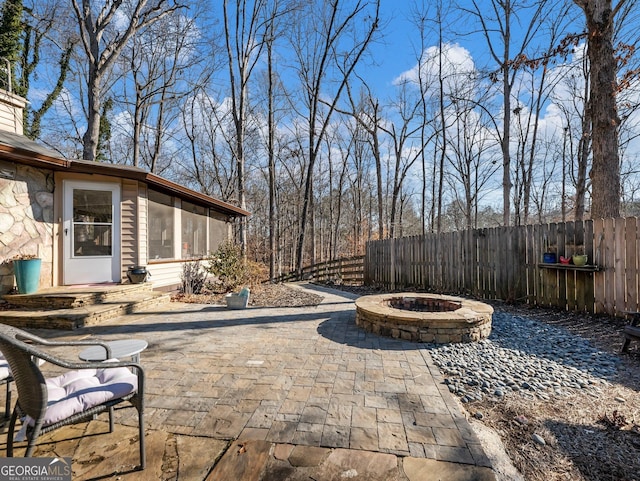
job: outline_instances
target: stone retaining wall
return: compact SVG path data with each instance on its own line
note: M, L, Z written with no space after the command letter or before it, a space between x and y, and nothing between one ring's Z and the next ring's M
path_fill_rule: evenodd
M54 189L53 172L7 162L0 160L0 169L10 175L15 174L14 179L0 178L0 295L11 291L15 283L12 263L8 261L17 255L35 255L42 259L40 287L48 287L52 286L53 250L53 195Z
M486 338L491 334L492 307L484 303L457 297L432 294L402 293L364 296L356 300L356 324L369 332L388 337L417 342L444 343L475 342ZM412 311L391 307L390 301L402 297L409 298L426 297L435 299L440 302L460 306L458 309L442 312Z

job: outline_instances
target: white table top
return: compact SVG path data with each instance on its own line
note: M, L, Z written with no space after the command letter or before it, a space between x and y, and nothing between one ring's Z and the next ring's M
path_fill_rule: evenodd
M110 345L112 358L123 358L132 357L146 349L148 345L147 341L136 339L128 339L126 340L107 341L106 344ZM85 348L79 355L79 359L87 361L102 361L106 359L106 351L102 346L98 345Z

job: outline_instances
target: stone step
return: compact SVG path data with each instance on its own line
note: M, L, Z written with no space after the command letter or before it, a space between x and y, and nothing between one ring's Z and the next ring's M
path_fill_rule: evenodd
M0 310L0 323L22 328L37 328L70 330L102 324L106 324L110 320L126 314L143 312L147 309L160 306L171 301L169 293L147 290L122 294L117 299L113 299L97 304L90 304L72 308L51 309L39 308L27 308Z
M39 289L35 294L13 294L1 296L3 299L13 306L20 308L41 309L71 309L112 302L127 295L142 292L152 292L152 283L142 283L138 284L116 284L85 286L68 286Z

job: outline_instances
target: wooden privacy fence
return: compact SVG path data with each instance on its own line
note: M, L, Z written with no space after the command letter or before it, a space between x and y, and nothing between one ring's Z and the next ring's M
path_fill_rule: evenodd
M277 282L283 282L307 279L311 279L321 282L332 282L337 284L354 285L362 285L364 278L364 255L332 260L304 267L302 271L302 276L298 276L295 271L277 278Z
M364 283L391 290L406 289L419 289L472 295L481 298L523 302L572 310L620 315L626 311L640 311L639 289L640 271L638 250L640 246L640 226L636 217L534 225L478 229L367 242L364 266ZM554 253L558 259L582 252L588 256L587 265L582 267L571 264L543 263L543 254L548 251Z

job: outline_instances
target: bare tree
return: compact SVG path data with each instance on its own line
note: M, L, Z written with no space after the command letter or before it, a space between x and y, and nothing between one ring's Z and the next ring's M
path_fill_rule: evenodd
M502 181L503 193L503 224L506 226L511 224L511 155L510 151L511 141L512 90L517 76L517 64L514 60L524 55L531 44L546 14L547 0L540 0L533 3L521 2L517 0L491 0L487 4L472 0L472 8L462 8L477 19L481 27L481 33L484 37L491 57L498 67L489 77L496 83L500 85L502 96L502 111L503 119L501 129L498 133L500 140L503 160L502 167L503 177ZM519 32L519 36L513 35L514 22L523 21L518 15L524 16L525 10L532 10L528 17L528 22Z
M337 259L340 248L340 241L344 236L340 234L347 230L343 222L343 207L348 175L349 160L354 154L354 147L357 141L357 135L352 135L350 125L344 125L340 123L333 131L331 137L327 136L325 140L327 144L328 160L328 175L329 189L327 200L329 207L329 217L328 221L329 235L329 242L327 248L328 259ZM350 135L342 135L343 131Z
M570 18L568 5L561 5L555 15L547 17L543 20L546 32L545 45L541 45L542 52L534 59L525 59L523 55L515 63L519 73L519 77L513 90L517 103L512 112L515 118L515 125L517 136L516 160L513 167L514 187L513 201L514 207L514 220L517 225L528 223L530 214L532 182L541 145L540 124L544 109L554 88L562 79L562 75L553 75L550 71L550 60L562 37L566 38L564 31Z
M199 46L195 15L189 16L175 15L166 17L156 22L131 40L121 58L121 67L124 72L130 72L133 82L122 82L126 101L130 104L132 124L132 154L134 166L144 166L154 173L158 173L160 168L159 163L162 153L162 140L166 137L184 97L191 94L200 85L206 85L210 73L200 75L194 83L189 82L190 78L199 74L204 57ZM208 55L208 71L213 71L214 60ZM132 95L128 95L127 88L131 84L134 91Z
M406 81L400 85L397 99L394 103L394 113L398 120L388 122L388 124L380 128L391 138L391 157L393 164L393 176L391 182L391 205L389 215L389 235L392 239L397 235L402 219L400 212L404 182L417 160L421 158L422 152L425 146L417 134L421 129L421 123L416 121L421 103L421 99L411 95L410 84Z
M582 92L578 93L573 97L574 101L578 101L578 113L580 129L576 155L577 165L575 177L575 190L576 188L574 214L575 220L583 220L586 211L587 179L588 164L590 159L591 149L592 127L591 119L589 117L590 94L589 81L590 77L588 64L584 56L581 63L581 77L584 81L585 87Z
M373 185L377 184L377 179L373 181L371 175L371 160L374 156L368 134L360 124L351 122L349 126L350 136L353 140L351 147L351 157L352 161L347 172L349 184L348 193L351 203L346 202L346 207L351 214L352 222L351 228L352 246L349 255L356 255L364 253L365 242L372 239L372 218L365 218L366 213L365 208L367 203L371 205L371 199L375 198ZM336 252L335 256L342 256L342 252ZM377 168L374 161L373 169Z
M36 108L30 101L24 111L24 132L27 137L35 139L40 136L42 119L60 96L70 67L70 60L77 38L64 26L64 7L57 1L42 1L29 5L23 5L22 0L8 0L3 3L0 13L0 58L9 61L10 67L6 78L1 79L7 83L3 87L25 98L29 98L32 79L36 76L42 63L50 58L58 60L58 74L40 105ZM4 70L0 70L0 78L5 76ZM43 91L43 86L39 84L39 89Z
M447 93L444 63L446 59L443 50L444 43L443 36L444 23L443 14L443 7L442 2L438 2L435 15L436 19L436 26L438 42L437 69L438 101L437 118L440 124L436 129L436 136L440 138L436 143L440 149L437 169L438 173L437 178L437 194L433 200L437 206L436 213L436 232L440 234L442 227L442 207L444 183L445 163L447 156L448 137L447 136L448 129L447 122ZM435 175L433 181L436 182ZM423 100L426 96L422 95Z
M447 181L451 187L451 191L453 195L453 206L462 213L464 221L463 227L469 229L478 227L478 206L485 188L490 182L494 174L500 168L493 148L495 144L490 131L493 129L492 120L485 111L478 109L476 105L486 100L487 93L486 89L482 89L479 82L461 78L456 83L455 98L452 106L454 119L452 123L448 149L450 150L449 161L452 174L447 176Z
M264 27L262 31L262 42L264 46L267 66L266 77L266 95L267 110L266 114L267 122L266 128L267 132L266 151L268 162L268 189L269 195L268 199L269 209L268 217L269 229L269 275L272 283L275 279L278 261L277 215L278 211L277 197L276 146L276 133L277 129L276 120L277 111L281 108L277 101L284 89L277 70L276 59L276 40L282 36L285 23L283 20L293 11L294 7L284 0L273 0L270 4L266 4L262 12L264 20Z
M316 161L333 114L343 91L350 80L356 66L366 51L378 27L379 0L372 1L359 0L347 7L339 0L331 0L324 2L311 2L307 4L310 10L303 13L293 27L292 46L296 60L296 69L302 88L302 102L304 106L307 125L307 146L306 151L308 158L305 180L305 186L300 223L300 230L296 250L296 267L300 275L302 271L306 226L312 201L313 175ZM336 81L337 87L331 92L327 91L330 81ZM328 95L331 99L328 106L321 100ZM349 37L349 42L344 41Z
M230 201L235 197L237 184L233 181L235 177L235 164L230 162L228 156L221 152L228 139L224 139L225 129L227 118L219 112L223 110L206 91L206 83L200 83L199 86L183 104L181 115L181 124L186 137L184 153L177 161L185 181L206 194L218 196L225 201Z
M152 2L141 0L134 1L130 9L125 9L121 0L106 0L100 9L92 5L91 0L72 0L72 4L80 30L80 36L88 64L87 79L87 126L83 139L83 158L87 160L95 160L99 141L103 94L103 81L131 38L144 28L182 7L173 0L156 0ZM116 15L125 21L124 28L116 28L113 24Z
M229 0L224 0L223 5L224 27L226 48L228 60L229 82L231 102L231 111L235 136L231 149L236 166L238 202L241 208L246 208L245 181L245 139L247 128L249 104L249 82L256 65L264 48L266 35L262 30L265 26L261 14L266 5L265 0L234 0L232 8L229 8ZM246 252L246 235L247 229L246 218L242 218L240 228L240 243L244 255Z
M552 93L554 103L558 108L561 114L559 120L563 139L559 140L562 146L562 181L561 210L563 219L567 219L567 213L570 208L574 211L573 216L574 220L583 220L586 208L586 198L589 187L587 173L591 159L591 122L588 114L589 98L589 87L588 62L581 48L574 51L574 60L556 70L563 70L559 76L558 93ZM569 187L575 190L575 194L570 196ZM570 197L573 199L570 206L568 201Z
M350 87L347 83L347 92L351 107L350 112L341 111L341 113L351 115L368 136L368 142L371 148L371 154L375 162L376 178L376 185L378 216L378 239L384 239L384 206L383 183L383 173L381 155L381 126L383 121L380 104L378 100L372 93L366 82L361 78L363 89L357 102L354 98Z

